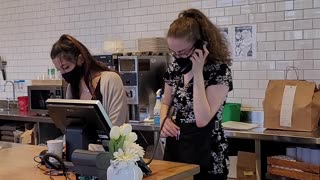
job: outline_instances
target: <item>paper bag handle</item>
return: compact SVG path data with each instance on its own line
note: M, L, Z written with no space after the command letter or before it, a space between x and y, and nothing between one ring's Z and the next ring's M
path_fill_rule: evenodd
M285 80L287 80L287 78L288 72L292 70L296 72L295 73L298 81L299 79L299 75L298 68L294 66L289 66L286 68L285 75Z

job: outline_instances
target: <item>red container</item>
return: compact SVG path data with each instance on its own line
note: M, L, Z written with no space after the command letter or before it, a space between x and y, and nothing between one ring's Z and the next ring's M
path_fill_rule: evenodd
M22 111L28 111L28 96L21 96L19 97L18 98L18 102L19 110Z

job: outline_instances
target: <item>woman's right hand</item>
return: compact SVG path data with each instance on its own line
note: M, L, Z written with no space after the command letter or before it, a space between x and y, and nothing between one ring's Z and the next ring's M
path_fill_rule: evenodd
M172 119L168 118L167 118L164 125L160 135L160 137L164 138L169 137L177 137L178 135L178 133L180 129L177 125L173 123Z

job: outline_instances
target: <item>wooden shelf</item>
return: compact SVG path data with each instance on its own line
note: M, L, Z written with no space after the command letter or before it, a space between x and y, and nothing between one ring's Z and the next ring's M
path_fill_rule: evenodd
M274 175L296 179L307 180L320 180L320 166L298 162L284 160L270 157L268 159L268 173ZM287 169L290 168L292 169Z

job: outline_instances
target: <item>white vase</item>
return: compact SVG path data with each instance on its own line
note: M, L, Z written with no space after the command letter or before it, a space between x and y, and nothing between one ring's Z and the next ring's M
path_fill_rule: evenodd
M135 161L124 161L120 162L111 162L111 164L108 168L107 173L107 180L142 180L143 176L143 174L141 170L138 166Z

